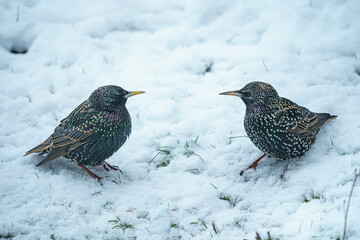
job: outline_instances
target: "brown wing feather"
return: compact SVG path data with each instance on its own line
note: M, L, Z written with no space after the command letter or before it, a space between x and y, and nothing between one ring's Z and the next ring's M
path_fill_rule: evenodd
M60 123L55 129L53 134L45 141L43 143L28 151L25 155L32 153L48 153L46 157L37 166L65 155L84 144L89 140L91 136L96 130L99 117L96 112L92 109L88 109L88 103L89 102L85 101L77 107L67 118L63 119Z
M61 122L61 124L56 128L54 132L50 137L50 141L51 145L50 150L48 154L44 160L37 165L38 166L42 164L55 159L63 156L71 152L82 145L86 143L90 139L92 134L96 131L98 117L93 113L91 114L82 112L78 113L71 118Z
M280 105L280 109L274 115L279 119L280 123L286 125L288 131L294 133L300 134L307 133L312 133L318 131L323 124L335 118L337 116L332 116L326 113L314 113L304 107L302 107L291 101L287 99L283 98Z

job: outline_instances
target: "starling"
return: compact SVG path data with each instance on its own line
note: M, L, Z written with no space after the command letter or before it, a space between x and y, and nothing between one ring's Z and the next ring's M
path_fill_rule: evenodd
M220 95L230 95L240 97L244 102L246 106L246 112L244 120L245 131L250 139L264 154L246 169L241 172L241 176L245 170L252 168L256 168L258 162L267 154L282 160L297 158L303 156L315 142L316 136L323 124L337 117L326 113L315 113L285 98L280 97L274 88L269 84L256 81L249 83L239 90L220 93Z
M142 91L137 91L129 92L120 87L112 85L108 85L100 87L93 92L90 97L73 110L55 129L53 134L49 138L39 145L28 151L24 156L32 153L47 154L46 156L37 166L58 158L63 157L73 161L93 177L99 180L102 179L90 171L83 165L92 166L102 165L106 170L111 169L118 170L117 167L110 165L104 161L114 154L125 142L131 132L131 119L128 111L125 106L126 102L129 97L143 93Z

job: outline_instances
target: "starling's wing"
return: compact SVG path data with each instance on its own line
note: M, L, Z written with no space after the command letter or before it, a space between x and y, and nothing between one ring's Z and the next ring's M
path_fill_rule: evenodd
M283 98L280 105L280 109L274 114L279 121L279 123L286 126L287 131L294 133L300 134L307 133L313 133L319 130L322 125L329 120L333 119L330 114L314 113L304 107L302 107L287 99Z
M74 116L69 120L63 120L59 126L55 129L54 133L50 136L51 148L45 159L36 166L38 166L42 164L55 159L63 156L71 152L82 145L86 143L91 137L96 130L97 126L97 118L95 114L85 114L81 113Z
M71 113L68 117L61 121L60 125L56 128L53 134L49 137L50 143L50 150L47 155L45 159L36 166L38 166L42 164L55 159L63 156L71 152L82 145L89 141L91 137L97 129L98 124L99 114L94 111L83 110L75 113L76 114Z
M26 152L24 156L34 153L38 153L42 154L47 153L51 150L52 146L52 140L51 142L52 136L50 136L50 137L40 144ZM79 113L88 112L89 112L88 108L89 110L88 100L86 100L82 103L70 113L71 114L60 122L62 123L70 119L75 115Z
M83 102L70 113L66 118L61 121L63 121L67 119L71 119L74 116L80 113L91 112L93 111L93 109L89 107L89 102L90 101L86 100Z

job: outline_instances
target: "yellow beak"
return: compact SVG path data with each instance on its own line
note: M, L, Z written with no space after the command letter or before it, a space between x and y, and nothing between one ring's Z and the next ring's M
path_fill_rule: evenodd
M138 95L146 92L143 91L132 91L125 95L126 99L127 98L137 95Z
M228 91L226 92L221 93L218 95L228 95L233 96L237 96L239 95L235 92L237 91Z

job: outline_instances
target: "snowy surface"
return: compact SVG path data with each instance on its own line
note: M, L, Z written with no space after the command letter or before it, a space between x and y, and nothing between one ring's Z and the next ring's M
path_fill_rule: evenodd
M354 170L360 166L360 0L250 1L72 1L1 1L0 7L0 238L29 239L254 239L257 231L265 239L268 230L273 239L336 239L342 235L344 220L344 202L348 197L354 176ZM105 179L102 186L74 164L62 158L37 168L38 156L22 156L28 150L47 138L59 122L98 87L107 84L116 84L128 90L141 90L147 93L130 99L127 104L133 123L132 134L126 144L107 161L119 166L124 174L106 172L100 167L90 168ZM262 154L245 136L243 121L245 106L239 98L219 96L219 92L238 89L254 79L272 84L280 94L314 111L335 114L338 118L322 128L316 143L306 156L291 162L285 181L279 178L287 163L268 158L263 159L257 168L240 177L238 173ZM360 182L355 187L350 207L347 232L349 239L360 239Z

